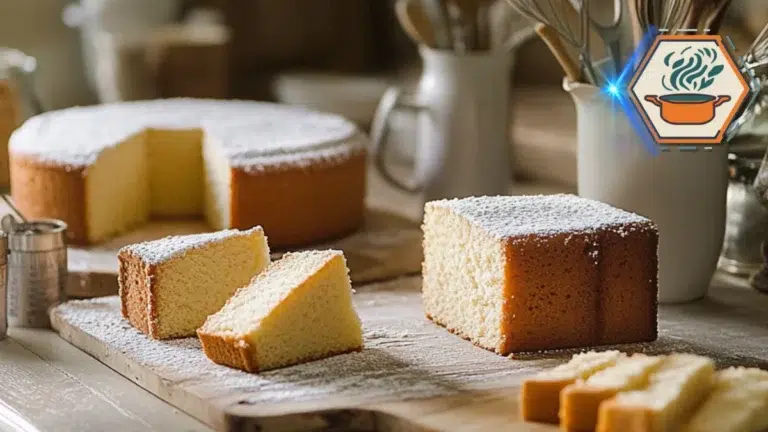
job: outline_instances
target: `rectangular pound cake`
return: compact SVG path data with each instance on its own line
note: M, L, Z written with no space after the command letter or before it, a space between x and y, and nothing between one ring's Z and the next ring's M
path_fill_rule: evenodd
M657 338L657 253L658 235L656 225L646 218L614 208L606 204L570 195L544 196L494 196L435 201L426 204L424 220L423 305L426 315L434 322L486 349L502 354L528 351L650 341Z
M289 253L271 265L232 297L220 311L210 316L197 332L206 356L214 362L251 372L256 372L279 368L363 349L362 325L352 303L352 290L343 252L329 250Z
M604 352L588 352L576 355L567 363L556 367L550 370L544 371L531 378L524 381L521 388L520 399L521 417L526 421L550 423L558 423L559 404L561 391L572 383L586 378L604 369L612 366L620 359L626 357L622 353L615 351L606 351Z
M228 230L211 233L181 236L172 236L153 241L126 246L119 251L119 287L123 316L137 329L155 339L193 336L209 315L218 311L232 295L269 264L270 256L267 240L262 229L258 227L246 231Z

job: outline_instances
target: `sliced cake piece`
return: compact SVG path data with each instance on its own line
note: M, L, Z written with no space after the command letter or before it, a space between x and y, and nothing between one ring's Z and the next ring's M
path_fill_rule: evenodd
M363 346L362 327L352 302L352 290L343 252L329 250L289 253L272 264L232 297L220 311L210 316L198 332L205 354L214 362L252 372L264 371L328 357L337 354L361 350Z
M515 352L649 341L657 338L657 227L649 219L611 207L606 204L570 195L544 196L496 196L435 201L426 203L424 221L423 305L426 315L436 323L484 348L503 354Z
M521 414L523 420L528 421L552 423L558 423L560 393L562 389L578 380L586 378L613 365L625 355L617 351L606 351L604 352L590 352L574 355L572 359L567 363L540 373L533 377L524 381L522 385L520 398Z
M596 373L585 380L579 381L564 388L560 395L560 422L563 430L573 432L590 432L594 430L597 424L598 410L601 403L613 397L619 392L639 389L646 386L652 373L665 359L661 356L655 357L638 354L630 357L620 358L615 365Z
M639 390L618 393L614 398L602 403L599 409L597 432L668 432L679 431L712 389L715 372L714 362L710 358L687 354L673 354L668 356L651 376L647 386Z
M220 309L236 290L244 285L269 264L270 260L269 248L263 231L259 226L246 231L228 230L203 234L167 237L163 239L126 246L119 251L119 282L123 316L137 329L155 339L193 336L208 316Z
M715 376L714 389L683 430L685 432L762 432L768 430L768 371L752 368L730 368L719 372Z

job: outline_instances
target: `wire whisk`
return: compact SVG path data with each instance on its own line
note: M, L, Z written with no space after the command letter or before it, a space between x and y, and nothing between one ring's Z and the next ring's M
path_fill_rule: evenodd
M762 67L768 66L768 24L767 24L761 31L751 45L744 56L745 65L748 69L753 71Z
M565 42L578 50L582 70L587 79L594 84L598 83L597 73L591 61L589 36L590 24L586 17L587 12L584 6L579 18L575 18L579 15L569 0L508 0L506 1L522 15L532 21L541 23L551 28ZM588 0L580 0L584 3Z

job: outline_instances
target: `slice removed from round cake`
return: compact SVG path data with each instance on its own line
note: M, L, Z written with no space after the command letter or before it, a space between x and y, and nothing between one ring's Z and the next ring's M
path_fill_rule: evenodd
M220 311L210 316L197 332L206 356L216 363L252 372L256 372L279 368L363 349L362 325L352 303L352 290L344 255L339 250L288 253L272 264L233 296Z
M209 315L219 310L231 296L269 264L270 256L267 240L261 226L244 231L234 229L210 233L167 237L162 239L130 245L121 249L118 254L120 295L123 315L137 329L155 339L193 336Z

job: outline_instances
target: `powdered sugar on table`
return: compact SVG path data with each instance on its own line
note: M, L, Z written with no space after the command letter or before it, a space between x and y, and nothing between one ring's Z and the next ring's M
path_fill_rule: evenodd
M204 394L206 398L240 395L239 403L260 404L309 401L331 396L349 398L369 402L380 400L398 400L448 395L468 390L508 387L516 384L527 374L557 363L558 359L524 363L512 362L506 358L476 347L429 322L423 315L418 287L419 279L409 279L404 290L361 292L355 295L356 306L364 325L365 349L361 352L342 355L319 361L259 374L251 374L214 364L205 357L196 338L161 341L152 340L136 330L121 317L119 299L114 297L69 302L58 307L53 311L54 324L66 339L73 341L64 328L72 328L91 337L106 351L114 354L106 360L96 355L108 364L125 360L188 392ZM91 344L81 345L77 340L73 342L88 351Z

